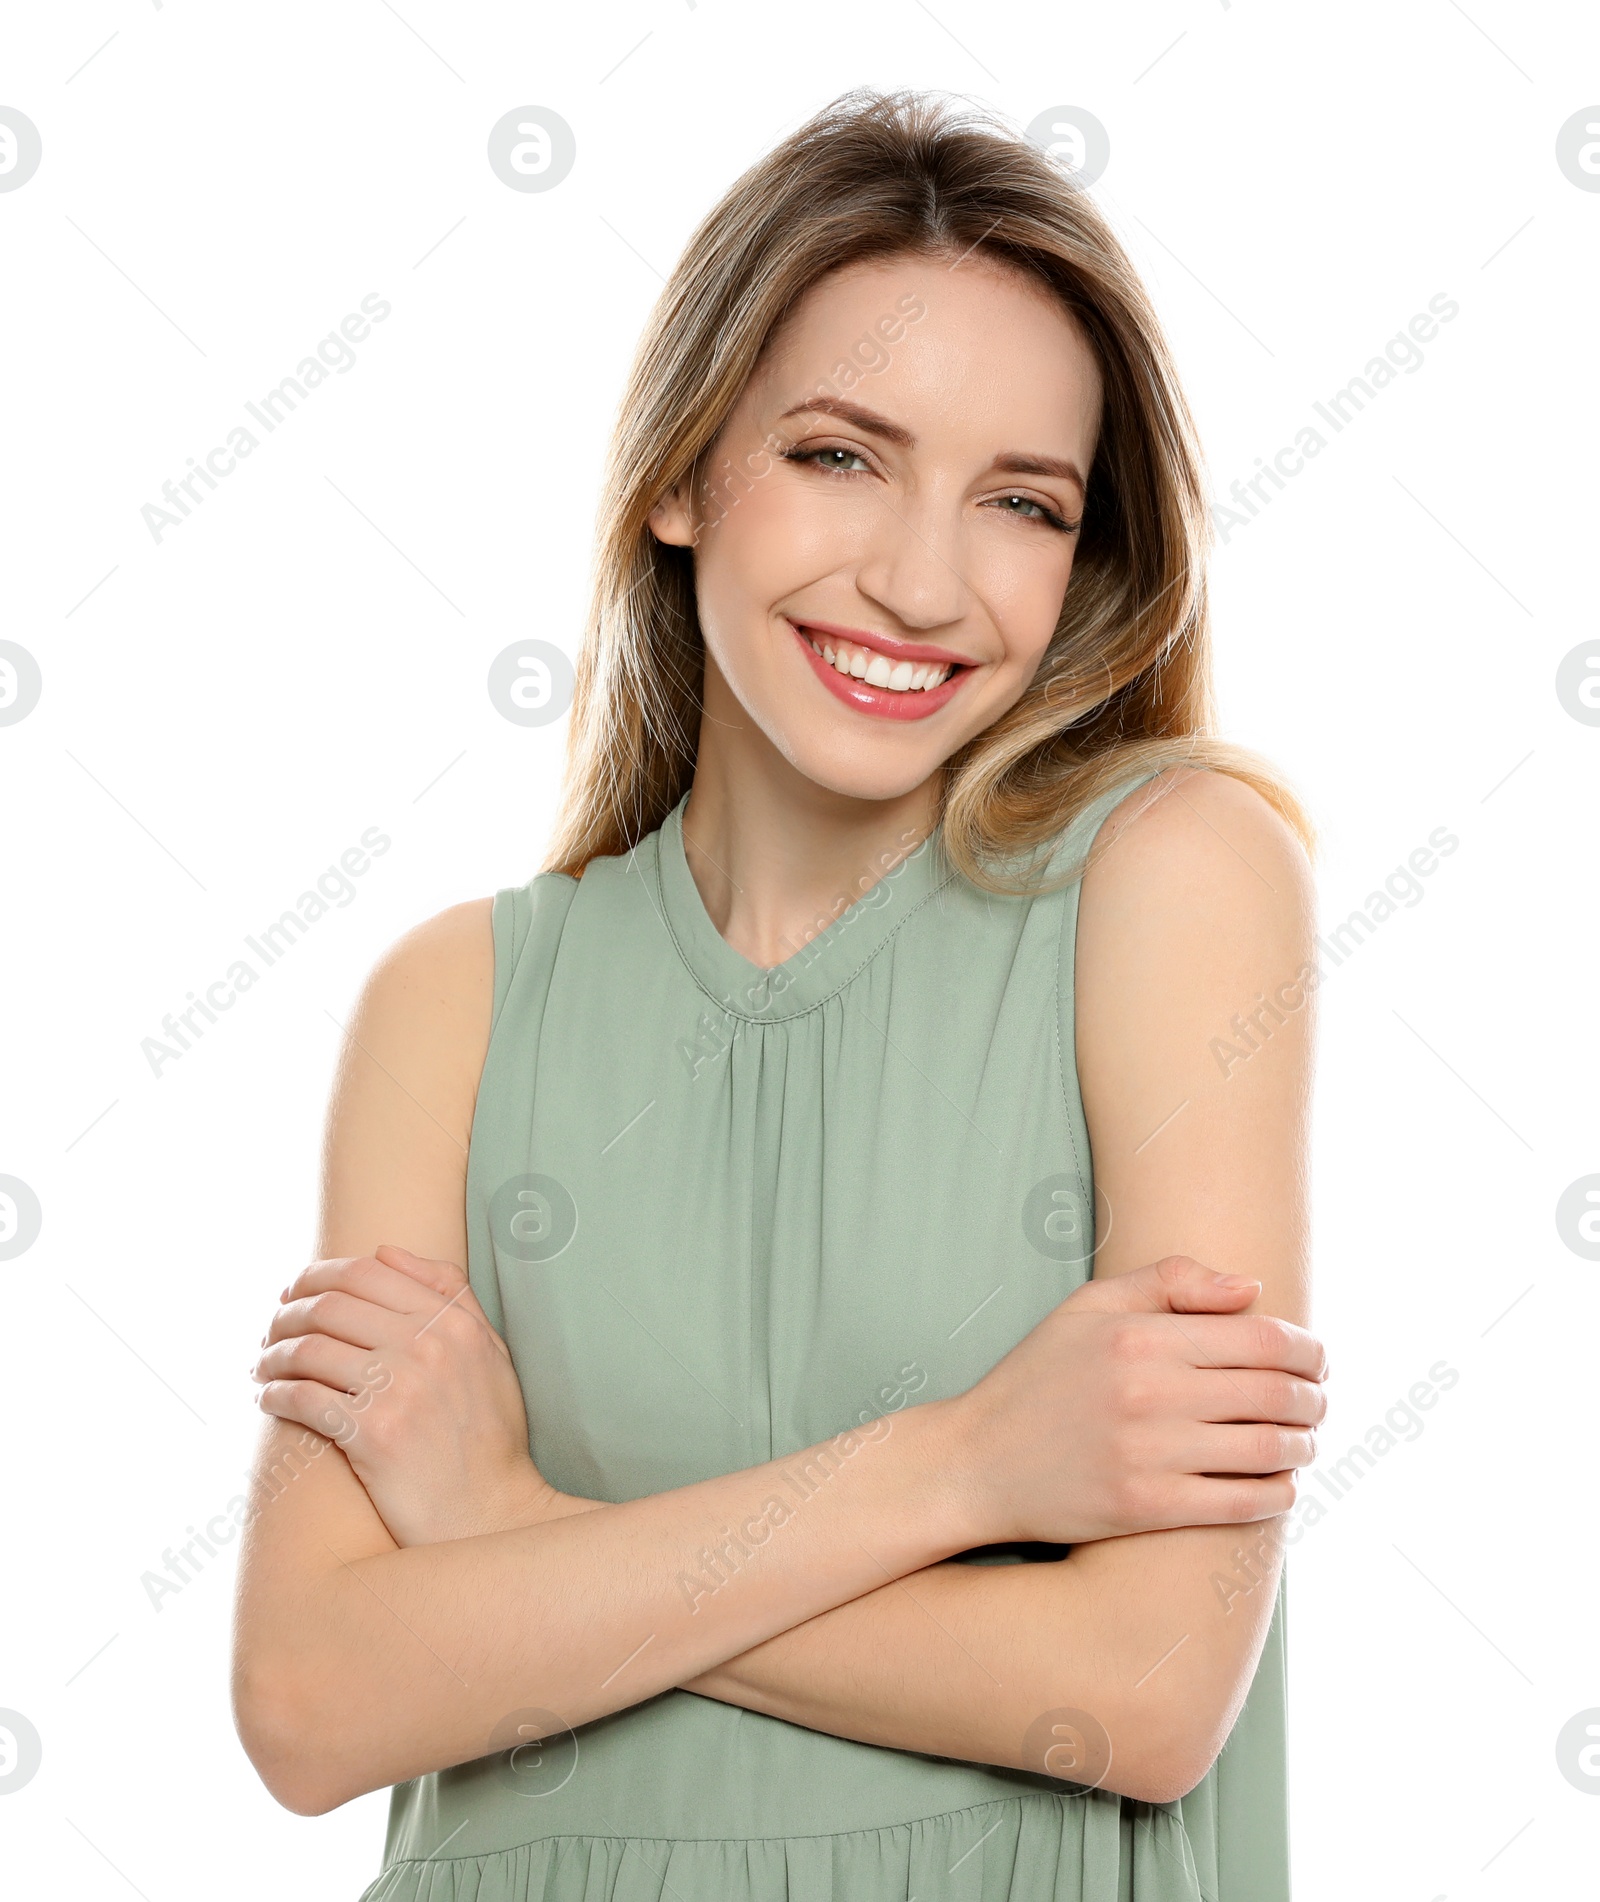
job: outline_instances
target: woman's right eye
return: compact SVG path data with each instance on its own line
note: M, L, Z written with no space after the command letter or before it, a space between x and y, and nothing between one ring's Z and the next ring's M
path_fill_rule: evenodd
M856 462L863 469L871 468L865 458L855 451L837 446L824 446L808 449L792 449L785 452L785 459L795 462L808 463L832 473L846 474L860 472L855 469L841 467L838 463L825 460L834 457Z

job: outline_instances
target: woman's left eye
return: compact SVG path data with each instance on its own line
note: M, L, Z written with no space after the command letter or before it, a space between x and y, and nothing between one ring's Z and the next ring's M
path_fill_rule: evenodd
M1001 512L1011 513L1023 519L1043 521L1055 529L1069 533L1076 525L1069 523L1060 515L1035 499L1021 494L1011 494L998 499ZM1023 510L1035 511L1030 515L1022 515Z
M796 463L809 464L827 473L845 475L871 471L871 463L860 452L838 445L822 445L813 447L795 447L782 452L783 459ZM1013 493L984 504L1023 520L1036 521L1062 533L1074 533L1077 526L1037 499L1020 493Z

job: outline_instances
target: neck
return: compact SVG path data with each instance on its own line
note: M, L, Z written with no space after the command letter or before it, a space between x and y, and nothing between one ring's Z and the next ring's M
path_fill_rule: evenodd
M790 959L932 830L936 809L936 777L894 798L868 799L835 792L800 773L750 720L707 657L704 707L694 780L683 816L684 853L709 918L733 949L764 970Z

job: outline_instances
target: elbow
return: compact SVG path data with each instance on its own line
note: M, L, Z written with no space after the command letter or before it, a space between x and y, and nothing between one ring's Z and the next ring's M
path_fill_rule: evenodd
M1188 1796L1207 1776L1215 1764L1228 1734L1228 1726L1212 1727L1200 1733L1178 1722L1161 1727L1160 1734L1145 1734L1128 1752L1124 1764L1113 1761L1106 1783L1119 1794L1150 1804L1169 1804Z
M1213 1767L1227 1733L1226 1728L1198 1727L1184 1714L1142 1704L1138 1709L1108 1713L1109 1724L1079 1709L1058 1707L1031 1725L1023 1750L1024 1768L1149 1805L1174 1803L1194 1790Z
M1211 1762L1167 1760L1153 1753L1132 1763L1119 1775L1115 1766L1106 1784L1118 1794L1134 1800L1154 1805L1171 1804L1190 1794L1211 1770Z
M1204 1776L1204 1769L1191 1774L1191 1765L1153 1746L1132 1745L1114 1752L1102 1775L1088 1786L1130 1800L1153 1805L1172 1803L1190 1792Z
M1189 1793L1204 1777L1216 1755L1205 1756L1206 1745L1156 1706L1108 1713L1109 1723L1064 1701L1029 1724L1022 1747L1022 1767L1035 1773L1149 1804L1168 1804Z
M319 1719L309 1700L299 1693L289 1672L240 1661L234 1666L233 1703L235 1726L246 1754L268 1792L280 1805L295 1814L309 1817L326 1814L361 1792L340 1782L332 1751L328 1747L329 1730Z

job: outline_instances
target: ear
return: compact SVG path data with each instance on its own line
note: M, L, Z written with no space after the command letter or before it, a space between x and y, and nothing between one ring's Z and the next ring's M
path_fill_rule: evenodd
M648 525L658 540L669 545L694 546L697 539L697 530L688 505L686 484L681 483L665 494L652 509L647 519Z

